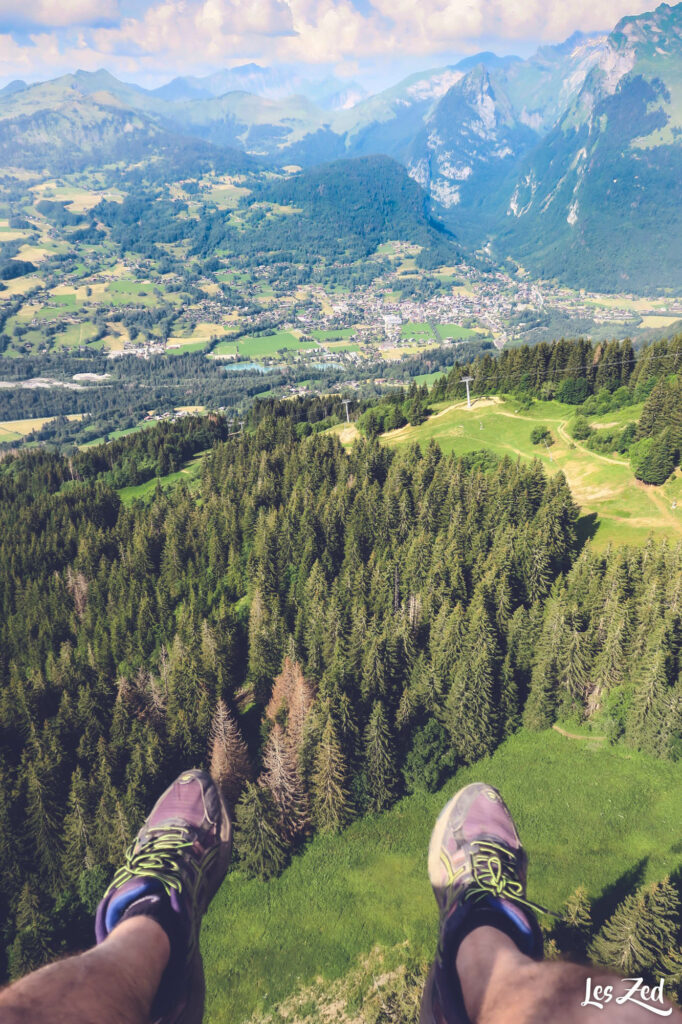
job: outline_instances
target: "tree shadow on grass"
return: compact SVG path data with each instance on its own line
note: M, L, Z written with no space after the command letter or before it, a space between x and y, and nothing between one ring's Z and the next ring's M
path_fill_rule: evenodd
M597 513L586 513L578 518L575 525L578 552L582 550L587 541L593 538L597 531L599 522Z
M670 881L675 888L682 902L682 864L679 864L674 870L670 872Z
M643 881L648 858L645 857L626 871L611 884L605 887L599 897L594 900L591 908L595 934L601 928L605 921L611 917L619 903L641 886Z

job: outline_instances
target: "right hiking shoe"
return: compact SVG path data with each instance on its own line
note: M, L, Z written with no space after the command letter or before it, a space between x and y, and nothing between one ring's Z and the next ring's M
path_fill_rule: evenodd
M208 773L197 768L182 773L160 797L125 856L125 863L120 867L98 906L95 927L97 943L103 942L117 924L137 915L149 916L156 920L168 934L171 947L170 958L152 1007L151 1020L157 1024L199 1024L203 1017L205 986L199 943L199 930L202 917L226 874L231 852L232 826L226 807L218 788Z
M436 822L429 845L428 872L440 913L439 939L437 957L428 982L422 1009L422 1021L467 1022L467 1018L455 969L457 949L462 941L474 928L484 925L495 927L511 937L523 954L536 959L542 959L543 941L534 911L547 912L526 899L526 876L527 858L511 815L500 794L494 787L481 783L473 783L463 788L445 805Z
M542 956L542 938L535 916L536 910L545 914L545 910L526 899L526 879L527 857L511 815L499 792L493 787L483 783L473 783L463 788L445 805L436 822L429 845L428 866L429 876L440 911L442 937L452 938L467 925L492 912L500 914L502 923L509 921L511 935L525 954L537 958Z

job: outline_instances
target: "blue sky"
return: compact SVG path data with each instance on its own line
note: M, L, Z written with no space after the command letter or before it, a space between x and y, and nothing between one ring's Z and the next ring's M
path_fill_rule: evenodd
M609 31L623 15L640 13L653 5L635 0L479 0L149 0L143 3L125 0L0 0L0 84L17 77L33 82L78 69L95 70L104 66L122 79L157 86L178 74L201 74L251 61L266 65L285 65L316 77L329 72L377 87L412 71L451 62L484 49L526 56L540 44L561 42L577 29L587 32Z

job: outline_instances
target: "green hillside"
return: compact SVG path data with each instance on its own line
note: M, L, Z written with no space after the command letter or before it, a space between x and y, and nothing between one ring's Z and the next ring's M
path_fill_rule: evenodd
M682 534L682 477L678 471L661 487L647 486L636 480L627 457L598 454L568 436L567 427L575 415L576 407L555 401L534 403L529 410L519 411L515 399L504 402L499 398L474 400L470 411L465 402L434 404L435 414L418 427L407 426L384 435L386 444L399 446L417 442L424 446L434 438L444 451L460 454L487 448L501 455L540 460L548 473L564 471L575 500L589 519L583 519L585 530L597 528L592 542L602 549L608 544L643 543L652 531L661 535L679 538ZM638 404L604 416L606 423L592 425L598 428L634 422L642 411ZM532 445L530 435L533 427L540 424L548 426L553 443ZM672 507L674 502L681 506L679 510Z
M633 886L682 868L679 808L682 797L682 764L666 763L591 739L575 740L554 733L520 733L505 742L492 757L461 771L439 793L406 797L388 812L359 820L339 836L317 836L302 856L296 857L280 878L268 882L248 881L239 871L230 874L213 902L201 934L208 984L206 1024L239 1023L274 1006L321 976L326 983L345 974L377 944L391 948L408 940L401 955L427 960L435 948L437 915L426 872L427 845L435 816L454 790L480 777L500 787L514 815L530 857L529 896L556 909L578 885L585 885L592 900L595 921L598 925Z

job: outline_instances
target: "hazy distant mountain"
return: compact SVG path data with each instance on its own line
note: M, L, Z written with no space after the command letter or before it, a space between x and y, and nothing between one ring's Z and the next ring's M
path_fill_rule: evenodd
M89 167L118 163L125 166L137 161L161 158L176 164L190 165L210 160L212 154L206 144L197 139L188 139L158 116L158 100L150 102L146 90L120 82L104 70L96 73L82 72L0 94L0 163L5 167L18 167L51 173L67 173ZM221 165L231 164L239 170L250 168L252 162L245 153L217 152Z
M226 69L204 77L179 77L153 91L155 96L169 101L216 98L231 92L246 92L271 100L282 100L295 96L302 96L325 109L342 109L360 101L367 93L358 83L342 81L333 77L327 77L321 80L309 79L284 69L261 67L254 62L230 69Z
M22 80L13 80L0 90L0 96L8 96L21 91L27 88L27 83Z
M588 279L594 286L610 288L682 286L682 4L673 7L663 4L653 13L622 19L601 49L598 59L556 126L523 161L512 187L508 190L504 220L498 227L500 244L533 270L562 277L577 285Z
M463 240L478 247L487 243L539 273L602 288L682 285L682 143L682 3L674 7L663 4L652 13L623 19L609 35L573 35L561 45L542 47L529 60L483 53L455 64L412 75L376 95L360 98L357 86L334 79L307 80L289 71L249 64L201 78L177 78L160 89L149 90L119 81L106 71L80 72L33 86L15 81L0 92L0 158L6 166L66 167L145 158L159 151L179 154L190 138L203 154L234 148L279 165L297 164L307 168L344 157L382 154L396 159L429 192L436 211Z

